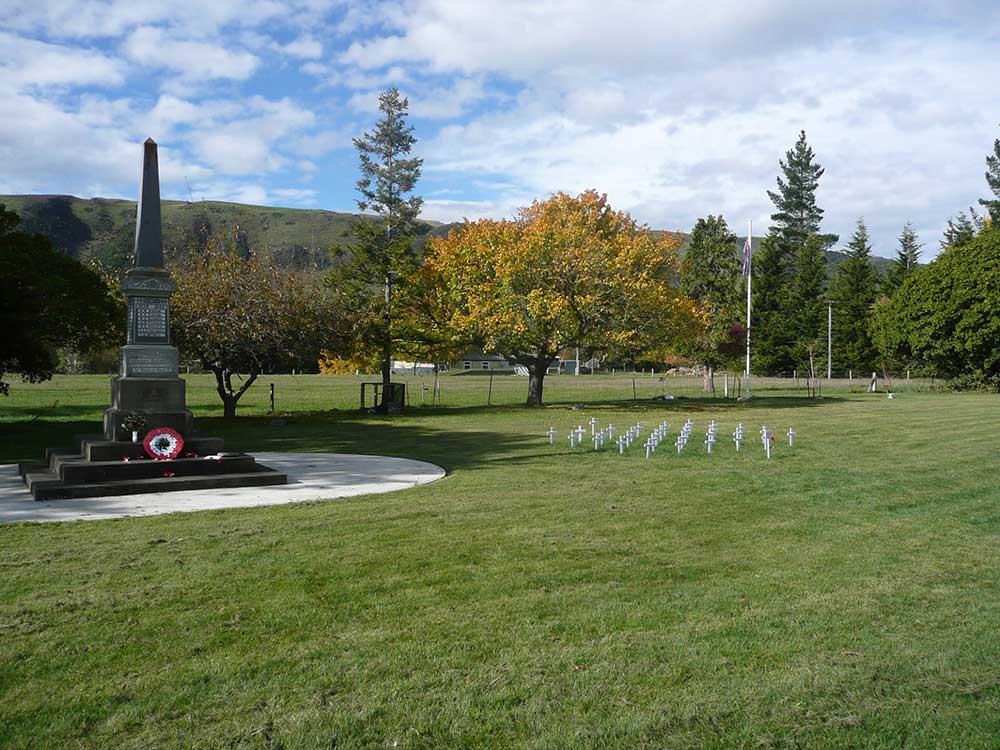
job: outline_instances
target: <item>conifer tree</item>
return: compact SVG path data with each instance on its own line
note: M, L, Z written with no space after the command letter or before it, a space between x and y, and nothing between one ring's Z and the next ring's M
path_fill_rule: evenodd
M918 237L911 223L907 221L899 238L899 247L896 257L889 266L886 277L880 290L887 295L891 295L900 287L905 280L917 267L922 244L918 242Z
M796 271L790 291L790 299L794 315L794 347L793 352L797 368L806 370L809 352L817 353L825 350L826 340L824 335L826 306L825 296L827 272L827 264L824 249L824 238L814 234L807 239L798 256Z
M809 236L818 233L824 211L817 206L815 194L821 177L825 170L818 163L814 163L814 152L808 144L804 129L793 148L786 152L786 159L778 161L784 176L777 177L778 191L767 191L777 210L770 216L774 223L770 228L770 233L778 237L789 253L804 245Z
M734 328L739 321L741 294L740 276L741 268L737 253L736 238L722 216L710 216L706 219L699 218L690 236L690 243L681 267L681 290L707 313L708 321L705 331L693 344L689 352L705 366L704 391L715 392L713 372L732 358L739 349L739 343L734 340Z
M359 210L376 215L374 220L362 216L352 225L353 243L348 247L333 250L336 263L329 277L329 284L340 297L346 315L351 315L354 334L351 354L364 356L375 348L381 348L382 400L380 410L387 410L390 392L393 333L391 289L394 284L405 284L418 265L412 246L422 199L411 194L421 173L422 159L408 156L416 140L413 134L414 128L406 123L408 101L394 87L379 95L379 108L383 116L372 131L354 139L362 177L357 183Z
M801 333L810 328L812 311L822 308L822 298L818 296L804 309L796 293L806 293L801 285L815 272L815 251L822 253L828 245L836 241L836 236L819 234L824 211L816 204L816 190L825 169L815 161L815 154L807 142L805 132L801 131L798 140L779 162L782 174L777 179L777 191L767 191L777 210L771 216L773 223L754 263L752 345L754 356L754 369L771 373L789 372L796 367L796 343ZM801 257L811 236L816 238L816 246L809 249L807 258ZM799 280L799 273L806 274Z
M961 210L956 217L948 219L943 239L940 243L942 250L946 250L950 248L962 247L972 241L983 228L983 218L970 206L970 215Z
M790 271L786 256L778 237L769 234L761 243L753 258L752 309L751 340L753 372L778 373L791 370L793 366L792 346L794 342L794 334L789 325L791 306L789 297Z
M993 226L1000 226L1000 139L996 139L994 143L993 154L987 157L986 161L987 169L985 176L988 185L995 197L994 199L980 199L979 203L987 208Z
M859 372L874 371L877 364L877 353L871 338L869 322L877 295L878 273L871 260L871 246L867 229L863 219L859 219L854 233L847 247L847 259L838 267L831 291L831 297L834 301L833 363L837 369L849 369Z

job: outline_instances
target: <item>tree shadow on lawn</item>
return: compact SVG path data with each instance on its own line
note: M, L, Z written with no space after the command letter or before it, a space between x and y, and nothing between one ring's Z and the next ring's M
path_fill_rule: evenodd
M6 425L6 421L11 417L18 423L27 423L42 420L57 420L61 418L66 418L91 416L104 410L93 405L77 404L60 404L58 400L47 403L39 403L10 406L3 404L0 413L4 419L0 424L0 428Z
M430 428L402 418L372 418L362 415L318 413L300 413L280 419L250 416L229 420L219 417L197 417L196 421L197 435L224 438L227 449L252 453L269 452L326 452L392 456L432 462L449 471L480 465L500 457L513 455L525 448L537 444L544 436L480 430L460 431ZM23 460L43 461L46 448L68 449L75 447L75 436L100 434L101 424L96 421L37 421L35 422L0 425L0 463L12 463Z
M557 401L548 403L542 408L528 407L522 404L453 406L437 406L413 407L407 411L410 415L434 417L467 414L506 414L542 415L567 411L578 411L582 414L589 411L680 412L701 412L725 410L765 410L829 406L842 403L847 400L841 397L825 397L818 399L794 396L755 396L749 402L723 399L680 397L669 400L645 399L634 400Z

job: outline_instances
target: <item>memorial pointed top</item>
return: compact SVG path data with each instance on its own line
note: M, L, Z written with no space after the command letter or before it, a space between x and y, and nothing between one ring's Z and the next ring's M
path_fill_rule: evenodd
M163 268L163 262L160 195L159 187L157 145L151 137L144 142L142 173L137 211L136 230L134 250L135 268Z

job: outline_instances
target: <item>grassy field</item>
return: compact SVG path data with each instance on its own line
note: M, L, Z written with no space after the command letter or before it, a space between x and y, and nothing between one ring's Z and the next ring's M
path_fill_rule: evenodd
M523 410L524 379L497 378L488 408L485 378L445 378L442 406L419 408L420 380L413 379L410 412L392 420L357 413L357 378L274 377L282 423L267 415L267 382L252 390L236 423L224 423L208 378L189 378L189 397L202 429L244 449L381 453L434 461L450 471L441 482L404 492L341 501L97 522L0 525L0 748L830 748L996 748L1000 739L1000 492L994 474L999 423L996 395L939 393L914 382L893 401L836 383L819 402L802 399L788 383L762 382L750 404L699 397L696 382L637 378L635 402L630 378L553 378L545 411ZM108 377L65 377L37 386L16 385L0 405L0 461L29 457L93 428L109 395ZM565 430L592 417L619 425L695 419L697 436L714 417L726 436L737 423L798 431L795 454L780 446L768 463L756 443L737 455L726 441L709 457L697 441L684 455L568 451ZM562 433L554 448L543 434L551 425ZM665 392L679 397L669 402L649 400Z

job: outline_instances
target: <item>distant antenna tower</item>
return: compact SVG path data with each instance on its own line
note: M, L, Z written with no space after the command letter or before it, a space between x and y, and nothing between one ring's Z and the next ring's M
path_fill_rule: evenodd
M190 201L191 203L195 202L192 189L189 180L185 175L185 181L189 194Z

